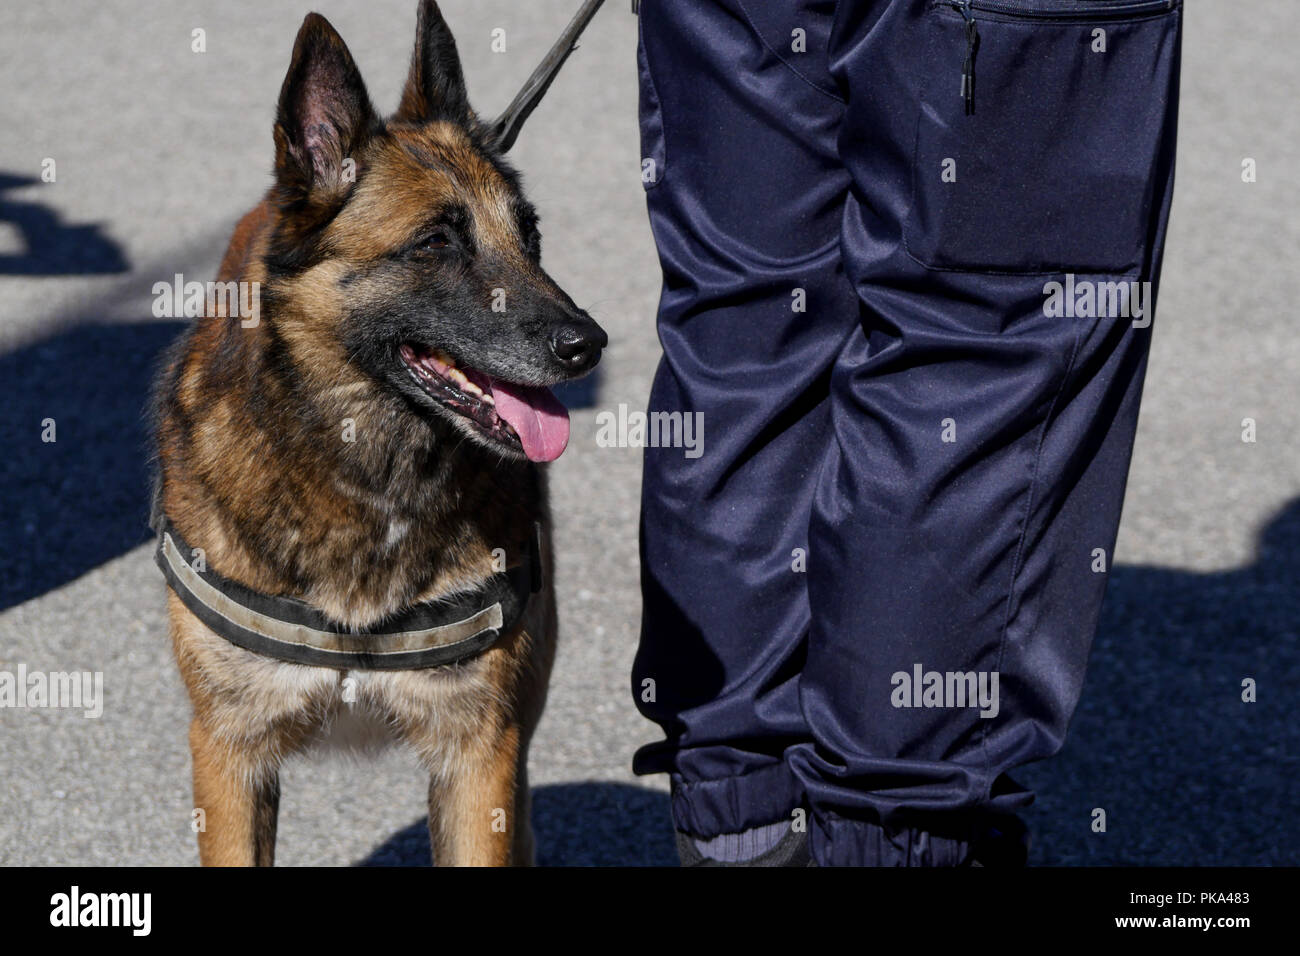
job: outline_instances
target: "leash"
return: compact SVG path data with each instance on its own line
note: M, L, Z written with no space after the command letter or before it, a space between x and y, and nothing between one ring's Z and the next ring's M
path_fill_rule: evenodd
M511 632L524 615L530 596L541 589L540 526L537 522L523 563L493 575L477 588L440 601L416 604L375 629L361 632L347 630L329 621L321 611L297 599L260 593L210 570L196 570L184 556L193 553L167 517L163 515L155 559L173 592L201 622L229 642L257 654L286 662L345 670L406 670L432 668L462 662L486 650L503 634Z
M496 145L501 152L507 152L513 145L525 121L537 106L567 59L575 49L579 37L605 0L586 0L546 55L502 114L491 125Z

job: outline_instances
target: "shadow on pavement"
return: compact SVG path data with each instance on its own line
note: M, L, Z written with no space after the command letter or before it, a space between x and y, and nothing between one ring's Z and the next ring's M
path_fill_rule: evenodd
M570 411L595 407L602 380L602 366L599 365L585 377L574 381L561 383L553 387L552 391Z
M145 412L151 381L162 350L181 332L183 322L149 322L137 324L73 326L45 339L0 356L0 382L4 382L0 435L6 453L0 457L0 499L6 503L5 521L0 526L0 609L28 600L68 582L147 540L150 438ZM55 442L42 441L52 419Z
M128 272L129 264L120 246L101 231L99 224L71 225L63 222L56 211L40 203L3 198L4 191L39 183L37 179L0 172L0 224L11 222L24 239L25 251L14 254L0 253L0 274L39 276L110 274Z
M1061 755L1013 775L1039 793L1036 804L1024 815L1035 833L1030 864L1093 865L1296 865L1300 860L1300 722L1294 718L1300 695L1300 499L1294 499L1270 520L1260 535L1256 559L1243 567L1200 574L1154 567L1118 566L1113 571L1081 701ZM1244 703L1242 682L1249 677L1257 683L1257 702ZM1106 811L1106 833L1091 832L1094 807Z
M537 864L543 866L676 866L678 862L674 845L667 793L622 784L592 782L543 786L534 789L532 817L537 845ZM430 847L426 822L423 818L395 833L357 866L430 866Z

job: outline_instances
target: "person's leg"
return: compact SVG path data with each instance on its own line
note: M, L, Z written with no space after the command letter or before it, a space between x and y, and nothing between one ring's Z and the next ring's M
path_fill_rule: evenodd
M947 865L968 861L981 814L1014 812L1030 799L1005 774L1059 749L1079 695L1115 541L1151 328L1134 327L1117 284L1156 283L1172 188L1181 12L1179 1L977 0L968 6L930 0L841 0L831 44L831 69L847 101L839 149L853 180L841 245L863 326L845 345L832 375L832 451L819 476L809 534L810 643L800 682L802 708L814 742L793 745L788 756L813 810L812 853L819 864ZM1127 299L1150 322L1149 294ZM959 699L969 686L984 702Z
M856 323L857 301L839 265L839 232L848 181L836 155L835 138L841 107L825 69L830 7L824 0L643 0L640 11L643 157L650 215L665 277L657 324L664 351L648 410L701 417L703 453L680 447L646 448L641 541L644 618L632 684L639 709L664 728L666 740L641 748L634 762L638 773L670 772L676 826L703 839L789 820L802 795L782 756L790 744L808 739L796 692L808 622L802 557L815 476L832 438L826 398L831 364ZM756 830L729 851L761 850L769 831ZM707 853L721 852L719 843L700 841Z

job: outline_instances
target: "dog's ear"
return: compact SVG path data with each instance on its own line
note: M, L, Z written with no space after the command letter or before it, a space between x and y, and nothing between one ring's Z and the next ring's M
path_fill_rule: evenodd
M313 12L306 17L296 38L291 64L281 89L274 131L276 150L276 180L283 200L328 205L344 197L357 177L357 155L380 126L358 69L343 40L326 19Z
M463 73L454 38L435 0L421 0L417 16L416 40L409 75L394 119L402 122L423 123L442 120L468 126L471 116Z

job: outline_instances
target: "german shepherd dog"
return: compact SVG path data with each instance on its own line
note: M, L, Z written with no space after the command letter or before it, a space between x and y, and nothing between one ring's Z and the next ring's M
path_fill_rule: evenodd
M203 865L269 865L273 863L281 762L359 714L390 740L409 742L430 774L428 824L438 865L528 865L533 859L526 766L528 746L544 705L557 636L545 481L538 463L556 458L568 442L568 414L546 387L580 376L597 363L607 335L541 268L537 217L501 154L501 138L470 109L456 45L436 3L423 0L410 72L397 111L387 121L375 114L349 49L325 18L308 14L298 34L274 121L274 182L265 199L239 222L220 268L219 282L258 283L261 307L255 322L219 313L196 321L170 353L155 388L158 471L154 507L215 572L257 593L300 600L350 632L365 632L407 607L471 590L500 568L500 553L519 556L540 527L544 586L531 596L520 624L470 660L425 669L348 671L286 662L239 647L212 631L169 590L170 635L191 702L194 806L206 815L197 843Z

